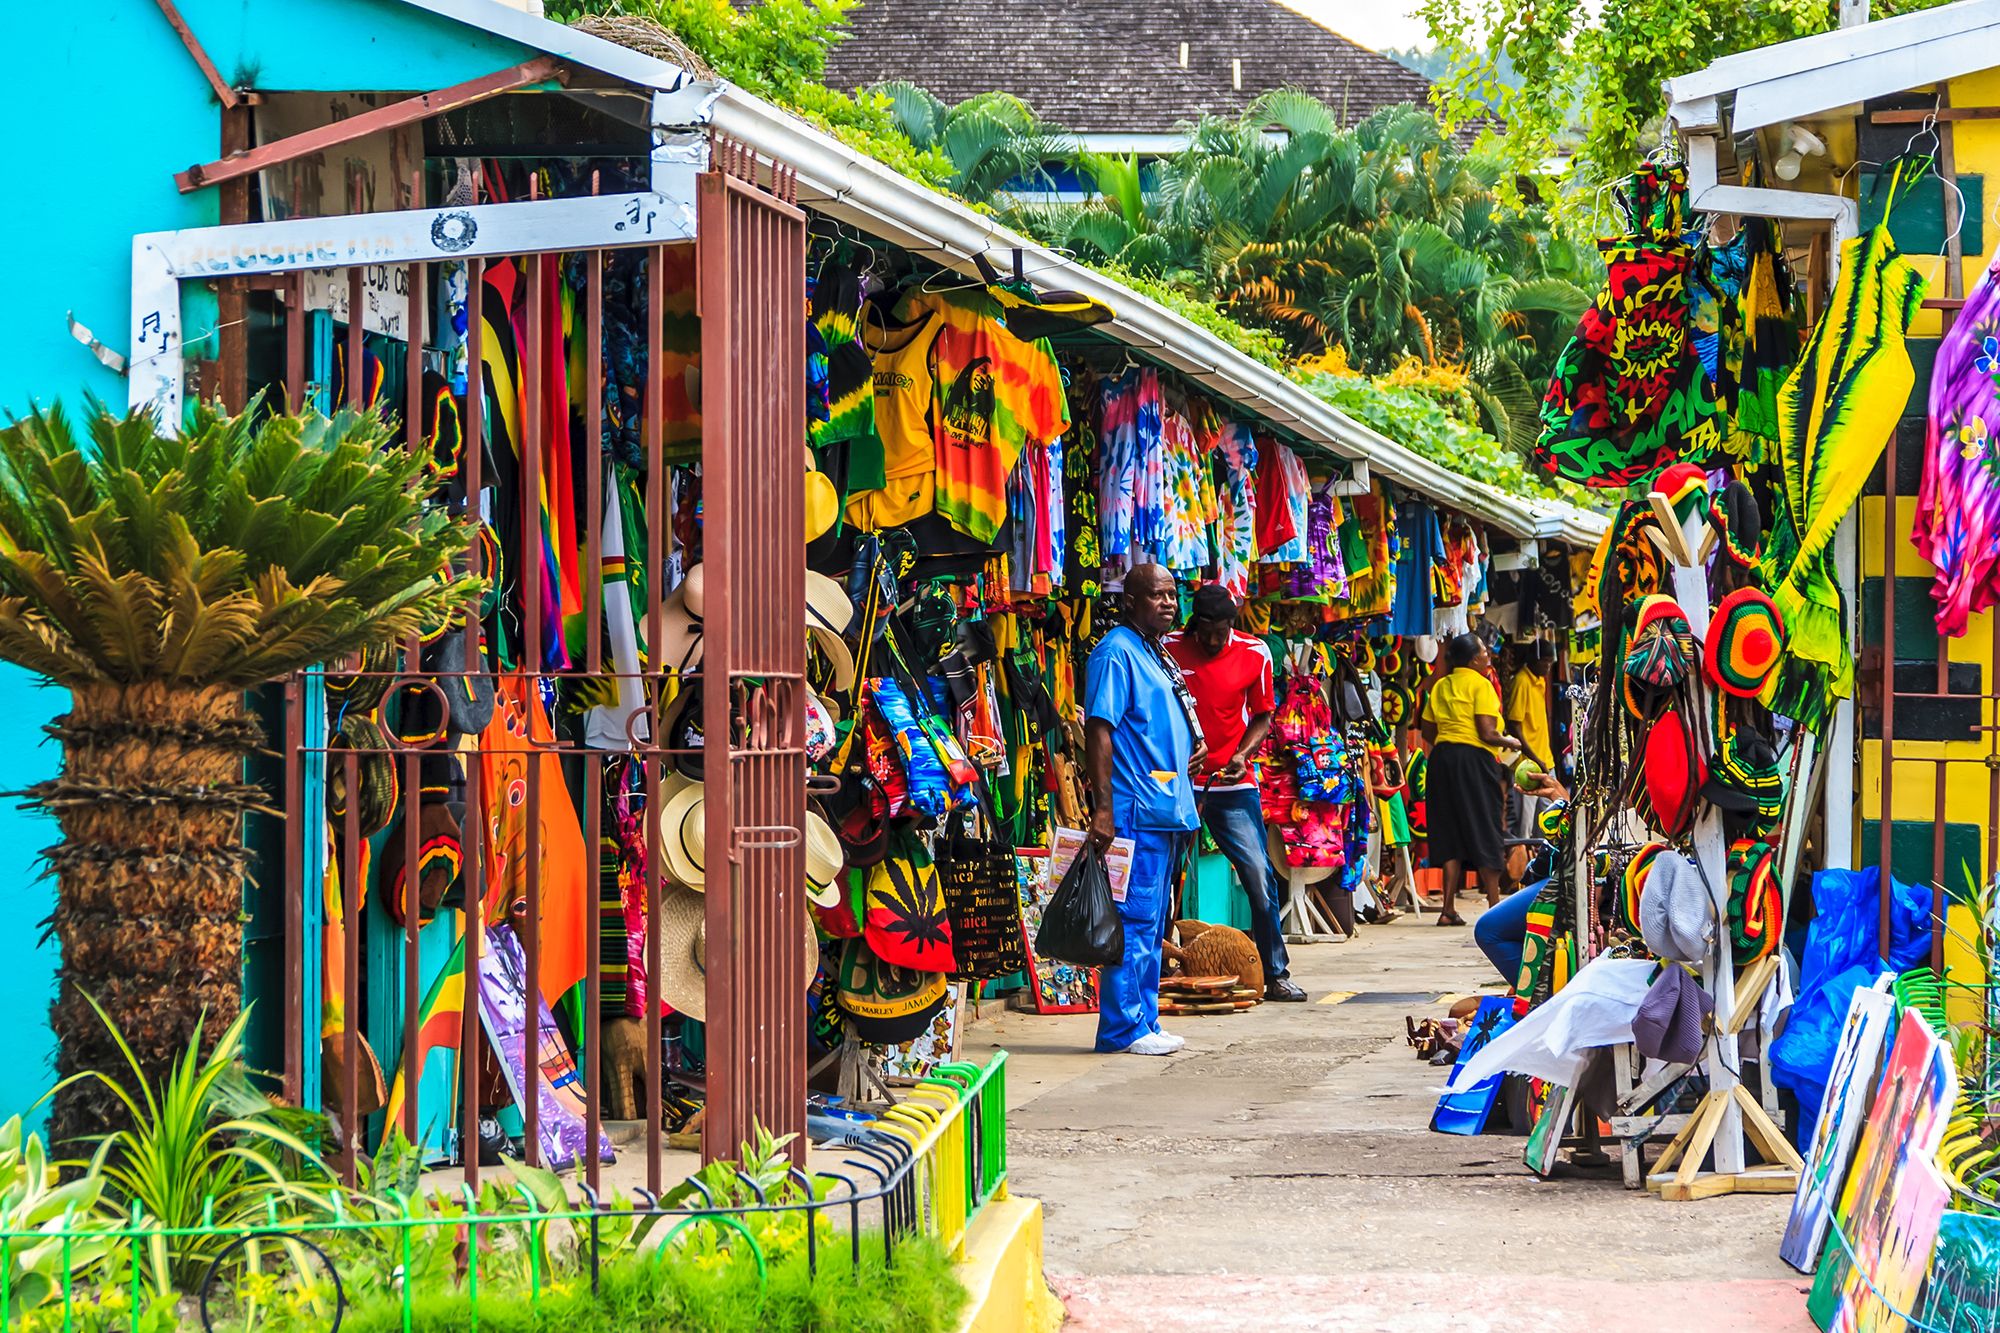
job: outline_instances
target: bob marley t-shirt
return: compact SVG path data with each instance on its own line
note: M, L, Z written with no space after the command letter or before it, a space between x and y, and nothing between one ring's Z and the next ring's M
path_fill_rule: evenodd
M1047 341L1024 342L985 311L938 296L920 295L905 304L905 313L930 312L941 322L930 347L929 367L936 395L933 423L936 511L955 528L981 543L991 543L1006 517L1006 480L1028 443L1045 444L1060 437L1069 421L1061 376Z

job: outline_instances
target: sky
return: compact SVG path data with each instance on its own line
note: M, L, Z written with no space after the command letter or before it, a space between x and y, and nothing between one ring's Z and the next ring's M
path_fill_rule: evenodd
M1422 22L1411 15L1417 0L1282 0L1290 7L1308 15L1354 41L1370 48L1430 46L1429 38Z

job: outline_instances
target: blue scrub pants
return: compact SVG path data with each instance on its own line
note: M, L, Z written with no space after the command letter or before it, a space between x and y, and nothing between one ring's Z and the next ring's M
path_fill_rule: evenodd
M1524 887L1504 898L1477 918L1473 926L1474 941L1511 987L1517 982L1523 958L1528 913L1547 881L1543 880Z
M1118 906L1124 930L1124 954L1120 965L1100 969L1097 1051L1120 1052L1144 1036L1161 1030L1158 1019L1161 945L1171 924L1172 880L1190 835L1175 830L1121 831L1121 836L1134 838L1135 847L1126 900Z
M1254 787L1208 793L1201 798L1201 814L1220 851L1231 864L1246 894L1251 920L1251 934L1261 960L1266 983L1288 975L1289 959L1278 916L1286 893L1285 882L1272 864L1259 792Z

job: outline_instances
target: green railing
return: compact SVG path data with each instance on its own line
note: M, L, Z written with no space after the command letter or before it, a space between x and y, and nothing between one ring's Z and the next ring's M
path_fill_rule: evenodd
M510 1196L495 1189L382 1197L342 1191L314 1195L314 1216L282 1212L275 1198L262 1225L161 1228L136 1215L119 1224L69 1215L41 1220L41 1229L0 1231L0 1328L71 1333L162 1333L179 1328L336 1330L364 1284L400 1297L402 1329L413 1328L415 1306L427 1292L461 1292L476 1328L482 1291L499 1282L539 1310L547 1291L594 1292L608 1262L639 1257L647 1264L749 1262L762 1286L776 1251L803 1256L813 1275L833 1250L859 1269L865 1240L889 1260L899 1239L921 1234L935 1238L954 1258L963 1258L968 1228L986 1203L1007 1193L1006 1054L997 1051L988 1063L944 1064L869 1126L865 1141L835 1149L839 1160L809 1172L791 1166L777 1190L735 1171L752 1203L720 1198L697 1177L689 1182L698 1198L666 1207L659 1198L604 1206L583 1187L584 1203L551 1207L518 1181ZM183 1258L191 1250L209 1256L194 1276Z

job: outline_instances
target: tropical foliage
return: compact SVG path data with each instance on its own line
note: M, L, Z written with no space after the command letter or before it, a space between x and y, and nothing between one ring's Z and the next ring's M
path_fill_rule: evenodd
M1078 147L1064 133L1042 122L1024 102L1006 93L979 94L950 107L915 83L891 82L870 90L872 95L887 97L895 127L921 151L942 153L951 165L946 187L967 200L985 202L1009 190L1053 188L1048 164L1075 156Z
M471 530L431 503L426 457L393 446L391 427L372 414L290 417L252 409L234 417L199 406L182 433L165 433L148 413L118 417L94 404L80 423L56 406L0 430L0 656L71 689L71 709L50 728L64 749L61 774L26 793L58 821L63 839L46 854L58 882L53 927L61 946L61 977L50 1021L60 1044L52 1131L61 1144L128 1127L130 1109L104 1080L72 1076L133 1066L147 1087L161 1086L208 1020L211 1034L232 1032L239 1009L246 857L240 825L265 797L241 775L260 736L243 703L246 686L438 623L474 591L451 573Z
M1597 183L1623 175L1659 137L1666 79L1702 68L1722 56L1827 30L1834 24L1839 6L1829 0L1777 0L1748 4L1724 0L1630 0L1604 5L1538 0L1423 0L1418 8L1441 57L1433 94L1448 125L1498 114L1506 129L1492 144L1513 174L1536 175L1559 146L1571 150L1572 200L1585 201ZM1943 0L1874 0L1877 18L1931 7Z
M1083 206L1023 208L1022 224L1083 257L1191 289L1240 322L1276 333L1295 357L1341 348L1357 371L1379 375L1408 359L1465 369L1478 413L1493 434L1523 448L1533 439L1536 401L1550 361L1587 303L1598 272L1594 250L1574 243L1538 209L1510 209L1499 200L1497 160L1460 151L1428 113L1410 106L1386 109L1346 129L1332 108L1293 89L1264 95L1237 121L1205 120L1192 127L1189 147L1145 174L1133 158L1084 157L1098 197Z

